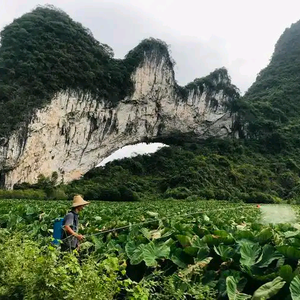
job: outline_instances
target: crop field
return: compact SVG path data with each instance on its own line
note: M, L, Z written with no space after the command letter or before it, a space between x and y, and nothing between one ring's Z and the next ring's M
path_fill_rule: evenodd
M17 200L0 200L0 299L231 299L293 299L300 299L300 281L298 261L300 257L300 233L298 225L300 209L296 206L278 206L263 205L260 209L255 205L217 201L173 201L124 203L102 202L92 202L80 215L80 232L86 236L79 253L61 253L57 247L51 245L51 237L54 218L63 217L68 210L69 202L63 201L44 202ZM269 224L270 215L282 210L285 216L283 220L292 224L276 222Z

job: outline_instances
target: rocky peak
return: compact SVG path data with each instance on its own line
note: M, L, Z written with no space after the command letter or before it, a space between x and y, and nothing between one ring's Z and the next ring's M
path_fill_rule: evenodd
M59 181L67 182L78 178L116 150L126 145L182 134L189 134L199 138L206 138L211 136L224 137L231 134L234 117L228 109L228 104L239 96L237 89L232 85L225 69L216 70L206 77L198 79L184 87L180 87L175 80L173 65L167 46L164 42L154 39L146 39L126 55L123 61L114 59L112 50L106 45L100 45L101 51L97 48L97 42L89 36L85 36L84 30L76 27L81 33L86 44L93 46L93 52L97 57L102 56L101 60L85 64L76 59L76 55L61 44L61 62L66 63L65 71L56 65L50 82L45 81L45 92L37 96L41 82L48 77L43 68L33 75L33 83L26 83L27 78L12 77L10 82L4 73L2 81L6 83L5 91L9 91L11 82L22 90L23 85L31 84L35 86L31 90L27 89L22 98L8 98L13 95L7 92L0 96L0 104L7 115L16 113L9 109L19 106L22 111L29 108L23 103L30 103L30 109L17 120L0 140L0 180L5 187L12 188L15 183L27 182L34 183L40 174L50 177L53 172L58 172ZM33 22L18 20L18 26L25 27L36 39ZM17 66L20 73L29 71L28 64ZM47 11L42 13L47 17L45 21L48 25L45 30L52 24ZM68 68L67 54L72 58L73 69ZM41 48L40 53L44 52L44 57L51 55L47 48ZM87 73L73 74L76 69L87 69ZM11 125L2 119L0 130ZM60 35L56 35L51 32L53 40L61 42ZM23 59L33 59L25 52ZM60 30L72 22L68 21L61 26ZM50 66L53 58L44 62ZM4 48L2 44L0 51L0 59ZM85 54L84 48L79 48L80 53ZM35 20L36 15L26 17ZM55 92L49 92L53 87L57 88ZM74 31L69 28L69 36ZM66 16L60 16L64 22ZM17 44L22 49L23 43ZM35 44L38 48L44 45ZM32 55L39 53L35 51ZM58 26L56 22L53 26Z

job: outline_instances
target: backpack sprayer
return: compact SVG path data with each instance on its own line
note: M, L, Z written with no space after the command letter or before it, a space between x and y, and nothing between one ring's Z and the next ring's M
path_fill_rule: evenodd
M54 220L53 231L53 239L52 244L55 245L59 245L61 240L63 239L63 223L64 219L62 218L58 218Z

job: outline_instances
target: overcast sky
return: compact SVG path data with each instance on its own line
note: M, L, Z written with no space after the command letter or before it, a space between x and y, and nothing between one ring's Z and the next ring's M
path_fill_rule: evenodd
M176 79L183 86L197 77L205 76L215 69L223 66L227 68L234 84L243 92L247 90L255 79L259 71L267 65L271 56L276 42L284 29L300 19L300 1L294 0L216 0L212 1L206 0L47 0L0 0L0 27L7 25L15 18L31 10L38 4L52 4L64 10L75 20L90 28L96 39L111 46L115 52L115 56L121 58L144 38L151 37L159 38L168 43L171 47L172 56L177 63L175 69Z
M143 39L151 36L163 39L171 46L172 55L177 64L175 69L177 81L181 84L185 84L197 77L205 76L216 68L224 66L228 69L234 83L243 93L253 83L258 72L267 65L273 51L274 45L285 28L300 19L300 1L292 0L279 1L273 0L216 0L212 1L204 0L47 0L0 0L0 27L9 24L15 18L29 11L39 4L52 4L64 10L75 20L80 22L86 27L90 28L96 38L101 42L106 43L114 49L116 57L122 57Z

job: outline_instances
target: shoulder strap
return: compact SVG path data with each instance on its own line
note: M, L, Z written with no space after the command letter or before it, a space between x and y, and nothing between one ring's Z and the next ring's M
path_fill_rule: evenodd
M73 221L75 225L76 215L72 210L71 212L73 215Z

